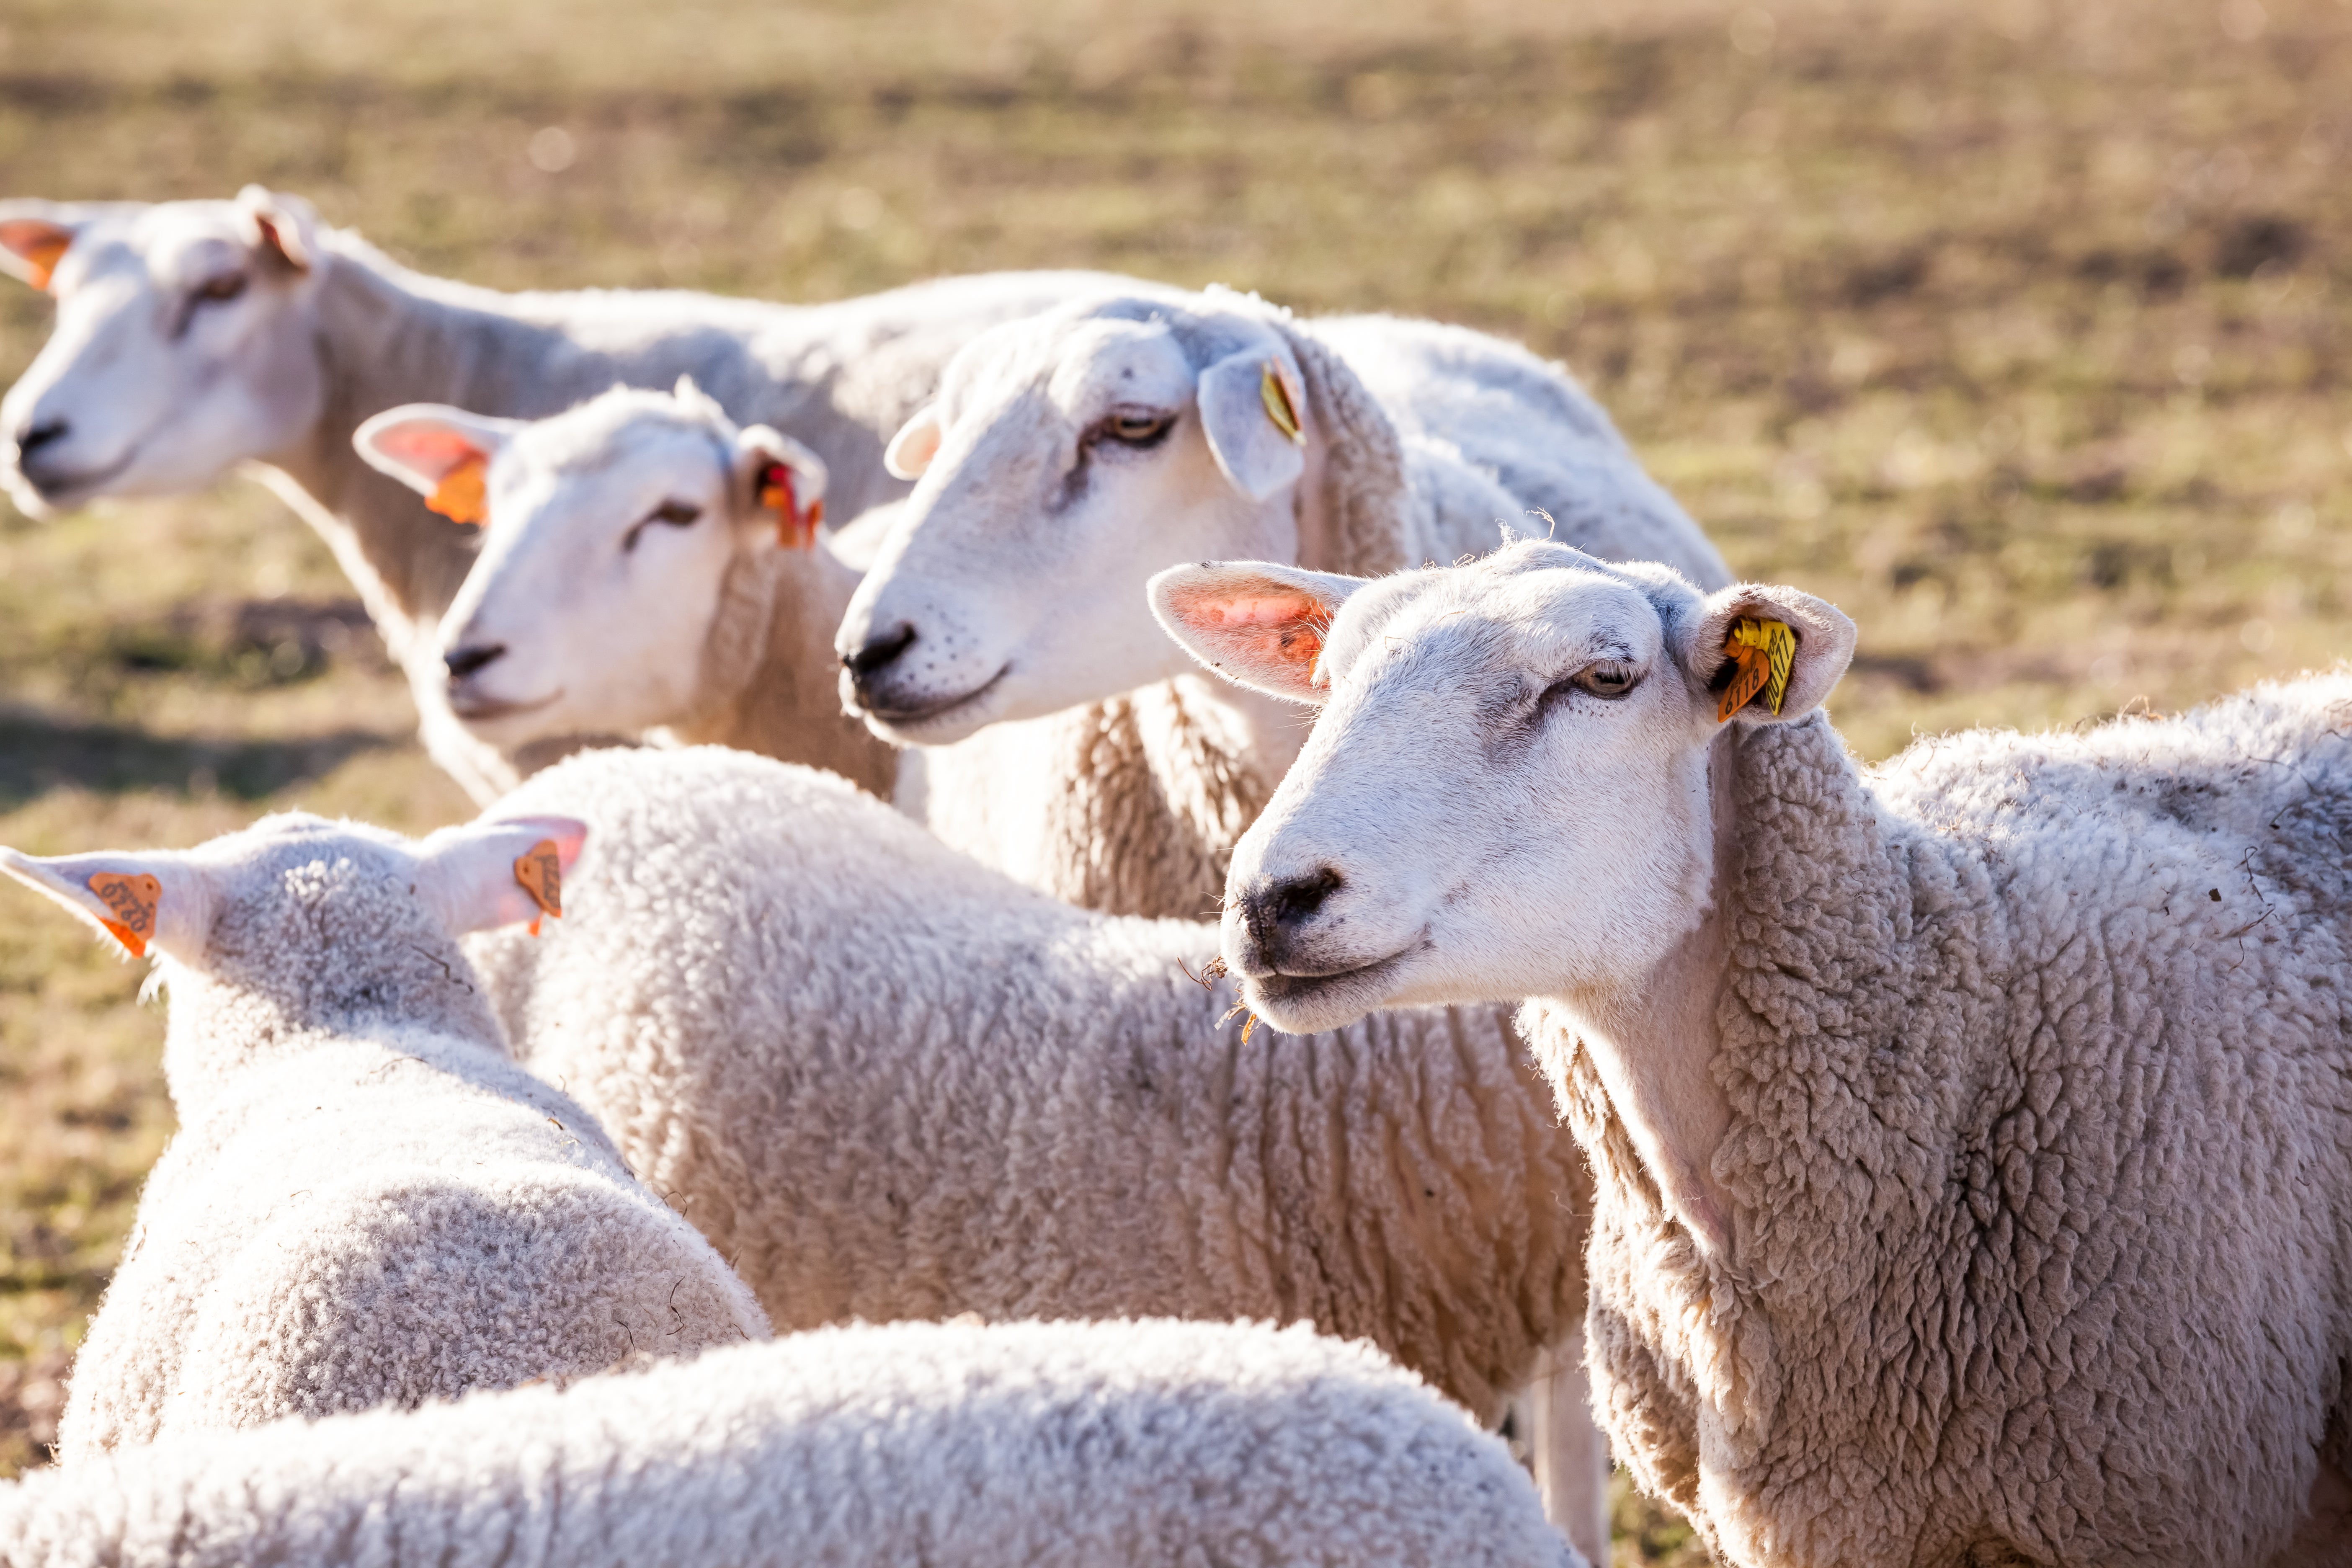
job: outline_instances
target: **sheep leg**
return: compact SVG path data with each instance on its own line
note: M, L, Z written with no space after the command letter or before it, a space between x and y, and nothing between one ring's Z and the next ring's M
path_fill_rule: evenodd
M1611 1469L1606 1440L1594 1423L1584 1359L1584 1335L1580 1326L1568 1331L1538 1357L1534 1378L1513 1402L1528 1417L1526 1430L1535 1479L1548 1518L1596 1568L1605 1568L1612 1559L1608 1484Z

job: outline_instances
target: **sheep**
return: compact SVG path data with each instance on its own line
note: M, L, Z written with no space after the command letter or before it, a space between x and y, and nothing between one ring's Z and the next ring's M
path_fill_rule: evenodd
M1546 1527L1531 1490L1501 1446L1367 1348L1259 1326L1127 1323L847 1327L709 1353L698 1361L470 1398L414 1413L385 1411L157 1447L0 1486L0 1568L233 1568L269 1562L328 1568L600 1568L619 1563L709 1568L940 1564L959 1568L1071 1568L1317 1565L1326 1568L1585 1568Z
M1231 291L1129 288L991 327L948 362L936 401L912 416L887 449L894 470L920 479L840 626L843 700L888 741L927 746L925 818L949 842L1037 887L1109 911L1200 918L1213 912L1232 845L1255 817L1304 736L1294 711L1201 678L1142 615L1142 586L1154 571L1193 559L1248 555L1370 574L1495 546L1503 528L1542 508L1559 536L1615 559L1665 559L1709 585L1730 580L1718 555L1566 372L1496 338L1431 322L1368 316L1305 321Z
M0 405L0 479L28 514L42 515L100 498L184 493L247 462L331 547L413 689L427 750L483 805L574 741L507 758L477 743L450 714L435 626L474 558L472 534L359 459L350 437L366 417L399 404L433 401L503 417L551 415L619 381L660 387L688 373L740 420L775 425L807 445L828 467L836 516L852 517L904 491L882 468L883 438L928 396L944 360L980 328L1123 279L1095 273L1003 273L940 280L846 301L796 307L677 291L595 290L509 295L407 271L352 233L325 227L301 198L247 185L234 201L84 204L0 201L0 267L58 297L58 327Z
M1399 1015L1343 1034L1278 1043L1233 1019L1231 985L1192 977L1216 939L1213 927L1096 915L1024 889L945 848L916 824L834 776L719 748L584 752L529 780L500 810L571 816L590 825L593 847L565 890L566 919L538 940L493 932L467 944L521 1062L589 1107L635 1168L730 1256L780 1329L978 1313L988 1319L1140 1316L1309 1321L1329 1334L1370 1339L1486 1421L1580 1310L1584 1169L1501 1009Z
M839 710L833 676L832 634L858 576L819 535L829 471L810 449L764 426L742 430L686 376L670 394L617 388L540 422L490 418L434 405L402 405L369 419L352 437L362 458L429 495L460 467L480 467L486 488L482 552L442 618L439 655L448 671L450 709L477 739L509 755L575 733L725 744L828 768L886 797L897 778L895 752Z
M77 1360L59 1435L67 1464L166 1435L424 1400L604 1367L633 1353L682 1354L769 1334L766 1320L746 1288L694 1229L637 1184L591 1115L507 1059L504 1038L452 933L560 910L562 866L576 858L583 831L576 820L520 816L443 830L415 845L383 831L289 812L190 851L89 854L43 859L0 849L0 868L104 930L132 957L154 949L172 999L163 1067L182 1125L142 1191L134 1233Z
M1789 586L1745 584L1705 595L1670 573L1528 542L1472 565L1370 583L1256 563L1180 569L1154 580L1154 607L1196 657L1323 712L1305 752L1234 858L1222 944L1252 1006L1286 1029L1340 1027L1378 1005L1516 998L1597 1179L1588 1342L1608 1431L1638 1483L1686 1512L1725 1563L2342 1563L2352 1527L2352 1043L2342 980L2352 953L2352 670L2262 686L2188 714L2036 736L1987 731L1926 741L1886 765L1859 768L1819 707L1851 660L1855 629L1832 605Z

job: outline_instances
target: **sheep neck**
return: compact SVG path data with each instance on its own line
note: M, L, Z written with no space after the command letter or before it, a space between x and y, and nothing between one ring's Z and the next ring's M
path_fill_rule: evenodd
M709 700L704 710L669 728L669 738L684 743L723 744L835 772L879 797L888 799L896 772L896 751L843 712L835 680L834 634L860 577L821 543L814 549L759 557L738 557L723 586L721 605L706 645L702 684Z

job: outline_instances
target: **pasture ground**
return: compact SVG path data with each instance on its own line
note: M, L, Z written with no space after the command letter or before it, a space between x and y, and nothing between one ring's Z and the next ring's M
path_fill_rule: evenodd
M1256 289L1307 310L1382 308L1487 326L1570 361L1746 574L1798 582L1856 615L1863 652L1832 709L1867 756L1960 724L2077 724L2129 706L2169 709L2352 648L2352 0L1896 0L1889 5L1358 0L882 4L476 5L455 0L16 0L0 13L0 194L87 197L224 196L248 179L295 189L415 266L500 286L680 285L788 299L837 297L950 269L1077 264ZM189 843L293 804L421 829L467 813L410 740L408 706L323 547L258 486L37 522L0 508L0 841L36 852ZM156 1073L163 1019L135 1002L140 977L32 897L0 893L0 1474L33 1461L52 1429L59 1381L172 1120ZM14 379L45 335L46 301L0 283L0 380ZM1682 1526L1628 1498L1619 1561L1695 1560Z

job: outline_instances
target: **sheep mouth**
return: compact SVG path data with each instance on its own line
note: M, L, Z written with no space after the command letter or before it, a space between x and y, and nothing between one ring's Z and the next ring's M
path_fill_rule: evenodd
M55 474L37 471L16 454L14 467L26 486L46 505L61 510L69 510L80 501L94 499L102 489L128 470L138 455L134 447L118 460L95 470L68 474Z
M981 704L995 693L1012 668L1009 662L982 685L961 694L930 701L898 705L868 702L863 706L864 716L879 724L905 731L935 731L950 724L971 720Z
M1409 948L1378 960L1348 968L1315 973L1293 973L1278 970L1245 977L1244 994L1252 1008L1288 1032L1309 1032L1340 1026L1382 1005L1396 991L1395 980L1416 951Z
M563 697L566 689L559 688L556 691L541 699L527 701L509 701L483 698L467 698L453 694L450 700L451 709L457 717L467 722L483 722L540 711L552 705Z

